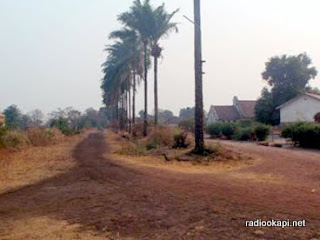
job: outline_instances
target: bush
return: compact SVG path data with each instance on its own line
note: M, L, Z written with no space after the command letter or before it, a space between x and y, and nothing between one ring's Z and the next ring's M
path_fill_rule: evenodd
M30 140L28 138L26 134L20 131L8 131L1 137L1 141L4 147L9 148L18 148L26 146L30 144Z
M179 127L182 129L186 131L191 132L193 133L195 128L195 122L193 118L192 119L188 119L180 121L179 123Z
M153 149L164 146L173 146L173 130L170 128L157 128L159 129L154 129L151 134L147 137L146 142L146 147L148 150Z
M254 136L254 134L252 128L248 127L244 127L246 128L240 128L236 129L234 136L233 134L233 139L240 141L244 141L253 140Z
M187 132L180 131L176 131L178 132L174 133L174 137L173 135L174 141L173 148L186 148L191 144L189 143L188 143L187 139L188 135Z
M235 128L234 123L228 122L217 122L215 123L209 124L207 127L207 131L209 135L213 138L215 138L223 136L229 139L231 139L233 134L234 134Z
M249 128L253 127L258 123L250 119L242 119L235 122L236 126L236 127L241 128Z
M269 126L263 124L259 124L254 128L254 132L256 139L257 137L257 140L261 141L265 141L267 138L270 132L270 130Z
M282 136L286 138L291 138L295 143L300 145L301 147L310 148L315 148L319 149L320 147L320 124L314 123L294 123L296 124L291 124L285 128L282 132Z
M116 152L116 153L120 154L127 155L139 156L146 155L146 150L144 145L137 141L138 142L128 142L126 145Z
M32 145L37 146L45 146L49 144L56 143L62 140L63 139L63 135L59 129L55 128L48 129L42 128L30 128L26 130L26 133Z
M57 118L59 119L53 119L50 125L50 127L54 127L59 129L64 135L71 135L77 133L70 127L69 126L68 119L61 117Z

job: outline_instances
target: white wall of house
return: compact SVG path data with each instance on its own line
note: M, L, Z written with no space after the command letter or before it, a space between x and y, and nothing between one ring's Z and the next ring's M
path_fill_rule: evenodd
M207 122L209 123L213 123L218 121L218 118L215 112L216 111L214 111L211 109L208 114L208 117Z
M316 113L320 112L320 100L318 100L314 98L307 95L303 95L299 97L281 107L280 112L280 117L281 123L302 122L314 122L314 117Z

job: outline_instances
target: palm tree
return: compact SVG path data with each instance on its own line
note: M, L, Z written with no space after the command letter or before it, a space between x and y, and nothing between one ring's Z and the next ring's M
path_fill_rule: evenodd
M150 52L148 48L149 46L153 28L154 28L152 18L153 20L153 10L150 4L150 0L145 0L142 4L140 0L134 0L133 5L128 12L122 13L117 19L127 27L137 32L138 35L143 46L143 52L144 62L143 66L144 70L143 78L144 82L144 122L143 135L147 137L147 130L148 124L147 120L148 110L148 93L147 95L148 87L148 82L147 84L148 76L149 56Z
M122 43L128 46L129 50L127 54L130 64L132 79L132 124L135 124L135 104L136 91L137 81L137 76L142 75L142 58L141 45L139 41L139 39L135 31L125 28L117 31L113 31L109 36L110 39L119 39L123 42ZM129 96L129 102L131 102L131 96ZM131 93L131 91L128 92Z
M127 118L126 109L127 104L125 104L127 92L131 89L130 79L131 75L130 62L131 58L127 54L131 48L128 45L122 42L117 42L106 49L109 53L108 57L106 61L102 66L103 67L104 77L102 81L101 87L103 91L103 99L104 103L108 106L115 106L119 114L119 104L120 106L120 116L117 114L119 118L120 122L120 128L125 128L127 122Z
M194 0L194 14L195 36L195 147L194 152L198 154L204 154L204 144L203 123L203 100L202 71L202 62L203 64L202 58L201 35L201 28L200 5L200 0Z
M170 14L166 12L164 3L157 8L153 12L153 29L151 39L151 54L154 59L154 105L155 113L154 118L155 126L157 126L158 120L158 59L161 55L162 49L159 45L159 40L164 37L166 37L173 31L178 32L177 23L171 21L173 17L178 11L178 9Z

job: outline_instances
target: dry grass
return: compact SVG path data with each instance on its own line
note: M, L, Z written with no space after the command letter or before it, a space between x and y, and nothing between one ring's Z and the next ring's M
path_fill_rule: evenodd
M83 139L84 135L79 135L77 136L69 137L58 144L44 147L29 147L19 151L15 150L0 150L0 194L18 187L26 186L66 171L74 166L71 149L79 143L79 141Z
M107 154L108 159L115 159L129 165L136 167L145 167L156 168L170 171L174 171L188 173L214 173L223 172L240 168L246 166L254 161L251 157L243 155L239 152L235 152L228 148L218 147L220 158L216 161L204 161L200 162L200 158L195 160L195 156L188 156L190 152L190 149L180 150L175 149L161 148L154 151L151 151L149 155L130 155L122 151L124 146L128 145L128 140L120 137L116 134L109 131L106 135L106 140L111 149L111 153ZM174 159L183 158L187 155L187 158L192 158L192 161L177 161ZM166 161L164 155L165 153L167 157L173 161ZM234 154L230 154L231 151Z
M26 130L26 134L28 137L28 138L33 146L45 146L50 144L54 144L63 141L65 137L59 129L55 128L30 128Z

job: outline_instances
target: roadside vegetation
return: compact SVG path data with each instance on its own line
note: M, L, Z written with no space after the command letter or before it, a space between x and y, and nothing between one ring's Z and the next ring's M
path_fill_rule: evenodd
M234 122L219 122L213 123L208 125L206 129L208 134L210 134L211 138L218 138L223 139L245 141L265 141L270 133L270 127L267 125L250 120L241 120Z
M295 144L305 148L311 148L320 149L320 124L318 123L304 123L300 122L302 123L297 123L291 124L284 128L282 132L282 136L286 138L290 138Z
M116 149L113 154L124 156L130 156L130 159L140 159L144 162L144 157L148 157L151 161L155 159L159 163L180 162L204 165L212 163L226 163L237 162L250 159L246 156L244 156L240 153L235 152L219 144L214 143L207 145L204 154L200 155L193 153L194 143L194 139L193 134L179 127L173 127L160 125L156 128L152 127L148 137L143 137L142 132L141 132L134 136L126 132L114 133L113 145ZM139 129L143 132L143 127Z
M45 146L58 143L63 140L68 136L78 134L89 128L104 128L109 122L109 112L106 108L102 108L98 111L91 108L82 113L70 107L63 110L59 109L49 114L46 119L45 116L40 110L35 110L24 115L21 110L15 105L11 105L4 110L4 117L5 121L0 124L0 149L20 149L29 146Z

